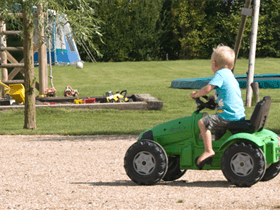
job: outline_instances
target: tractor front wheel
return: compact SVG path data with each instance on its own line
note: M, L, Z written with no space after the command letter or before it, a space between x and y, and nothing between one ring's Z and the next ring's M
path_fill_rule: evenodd
M168 168L167 172L163 178L164 181L173 181L180 178L181 177L186 173L186 170L184 169L180 169L180 157L178 156L173 156L168 158Z
M239 187L249 187L261 180L264 174L266 166L266 161L263 153L260 148L254 146L248 143L241 142L235 143L226 149L222 157L221 167L224 175L230 183L235 185Z
M139 140L130 147L127 151L124 160L124 167L128 176L129 176L132 181L139 185L152 185L156 183L161 180L164 176L167 170L168 164L168 159L164 149L157 143L153 141L149 140Z

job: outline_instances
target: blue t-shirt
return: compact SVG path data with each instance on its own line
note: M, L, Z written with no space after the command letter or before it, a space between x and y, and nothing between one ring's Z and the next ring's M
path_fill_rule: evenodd
M241 91L239 85L232 72L232 71L226 68L224 68L217 71L212 79L209 83L210 84L214 86L215 86L216 93L218 97L217 101L216 101L218 105L217 112L219 116L226 120L232 121L236 121L240 120L245 117L245 113L244 112L245 110L242 98L241 97Z

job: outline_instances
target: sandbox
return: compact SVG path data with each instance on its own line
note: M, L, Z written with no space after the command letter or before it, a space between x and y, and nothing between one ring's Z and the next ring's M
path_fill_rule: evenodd
M130 110L161 110L163 107L163 102L157 99L149 94L131 94L126 96L134 101L133 102L113 103L108 103L105 96L90 96L82 97L84 96L70 97L41 97L43 98L37 97L36 100L36 108L46 107L55 108L59 108L82 109L107 109ZM0 105L0 110L20 109L24 109L24 105ZM90 99L95 97L95 103L74 104L74 99Z

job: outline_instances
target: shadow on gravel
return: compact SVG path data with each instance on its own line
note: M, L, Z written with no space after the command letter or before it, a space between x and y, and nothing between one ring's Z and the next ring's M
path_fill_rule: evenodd
M136 138L139 136L133 135L96 135L72 136L61 136L63 135L58 136L54 136L48 135L50 136L38 136L38 138L33 140L27 140L30 141L91 141L110 140L112 141L117 140L127 140L136 141Z
M216 188L231 188L235 186L231 185L228 181L200 181L190 182L183 180L178 180L180 181L164 182L159 182L152 186L162 185L160 186L165 186L184 187L195 187ZM138 186L142 186L140 185L138 185L131 181L127 180L117 180L114 182L72 182L71 184L81 185L83 184L95 186L133 186L131 187ZM143 186L145 186L145 185L141 185Z

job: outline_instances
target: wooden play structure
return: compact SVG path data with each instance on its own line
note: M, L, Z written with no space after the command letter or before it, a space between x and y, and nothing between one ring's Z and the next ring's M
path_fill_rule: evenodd
M5 21L0 13L0 52L2 77L1 80L4 84L8 85L13 84L24 84L24 80L13 80L16 75L20 72L24 77L24 59L18 61L11 55L10 51L22 51L25 49L22 47L8 47L7 45L6 36L11 35L17 36L23 33L22 31L17 31L7 30ZM40 83L36 82L36 89L39 90L39 95L44 95L46 90L48 87L48 83L47 60L47 48L45 44L39 38L37 43L34 43L33 54L38 52L39 56L39 82ZM42 17L45 15L42 11L42 7L40 4L37 8L37 12L34 13L34 18ZM44 38L44 27L43 27L37 31L38 37ZM4 87L0 85L0 97L5 95ZM11 13L10 15L19 18L23 17L22 13L15 14ZM14 68L8 74L8 68Z

